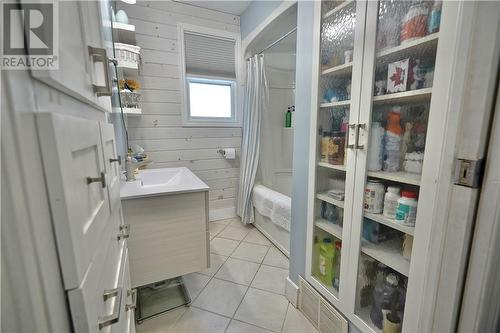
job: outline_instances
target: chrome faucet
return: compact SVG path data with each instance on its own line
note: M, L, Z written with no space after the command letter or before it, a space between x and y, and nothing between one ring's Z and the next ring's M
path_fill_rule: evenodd
M134 181L136 180L134 172L136 168L138 168L149 164L153 162L151 160L139 161L133 161L131 156L127 156L126 161L126 181Z

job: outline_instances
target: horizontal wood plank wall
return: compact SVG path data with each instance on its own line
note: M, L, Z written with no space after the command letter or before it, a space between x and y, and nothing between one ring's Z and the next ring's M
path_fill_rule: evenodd
M239 174L239 160L226 160L216 151L220 148L236 148L239 157L241 142L241 128L220 128L212 127L194 128L182 127L181 114L181 97L179 76L177 23L186 23L204 27L236 32L240 32L240 17L171 1L138 1L134 6L119 1L118 9L124 9L129 18L129 23L135 25L137 45L141 47L141 57L140 82L143 99L141 116L129 116L127 121L130 145L138 144L143 147L153 160L152 168L185 166L189 168L209 186L210 212L211 219L234 216L236 202L235 197Z

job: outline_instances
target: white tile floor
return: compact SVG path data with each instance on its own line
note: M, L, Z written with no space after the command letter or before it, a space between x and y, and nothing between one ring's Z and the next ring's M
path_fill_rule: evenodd
M176 333L268 333L274 332L293 333L317 333L315 329L299 310L295 309L284 296L285 288L285 280L288 275L288 259L261 234L258 230L251 226L244 226L237 218L210 222L211 254L211 268L201 272L187 275L184 279L192 300L191 306L178 309L148 320L137 326L137 333L167 332Z

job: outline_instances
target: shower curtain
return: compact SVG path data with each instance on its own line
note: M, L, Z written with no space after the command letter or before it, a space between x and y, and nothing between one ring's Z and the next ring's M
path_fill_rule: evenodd
M242 146L237 206L237 213L241 218L242 222L246 224L254 222L254 215L252 201L252 193L259 160L261 119L263 110L267 102L267 84L265 76L263 55L255 55L247 60L246 69L246 85L243 108L242 141Z

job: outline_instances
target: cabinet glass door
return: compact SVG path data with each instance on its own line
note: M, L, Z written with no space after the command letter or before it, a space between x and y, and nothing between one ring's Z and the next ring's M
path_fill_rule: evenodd
M403 324L406 294L419 197L422 168L424 158L433 81L434 67L439 36L441 1L380 1L377 8L370 12L370 4L367 11L367 22L377 16L376 38L366 37L364 65L371 71L374 67L372 86L363 87L363 96L367 96L364 89L371 89L367 111L371 110L369 122L365 125L361 124L358 130L366 133L366 174L364 189L363 203L356 202L353 210L363 210L360 228L355 230L360 231L355 303L355 314L369 327L376 331L399 332Z
M311 274L313 283L324 291L324 295L335 304L337 299L342 297L341 282L344 278L347 267L345 263L348 232L345 224L350 220L351 190L349 175L353 178L355 157L352 150L348 148L349 124L357 122L357 113L357 102L350 96L359 96L359 88L351 86L353 82L360 82L361 67L363 28L358 25L363 21L364 7L353 1L322 1L321 6L321 26L318 95L316 152L314 222L311 265Z

